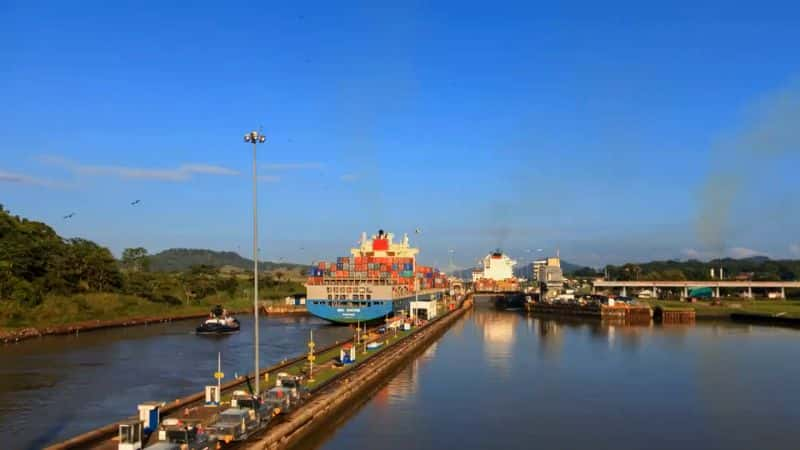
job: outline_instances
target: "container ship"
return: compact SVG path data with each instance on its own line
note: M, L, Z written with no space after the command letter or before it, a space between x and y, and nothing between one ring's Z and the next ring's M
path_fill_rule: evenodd
M408 313L412 301L435 301L440 299L448 288L448 280L445 274L431 267L417 265L416 260L419 249L410 246L407 233L401 243L393 242L394 234L380 231L368 239L366 233L362 233L359 246L351 249L351 256L337 258L336 262L320 262L312 265L306 285L308 312L316 316L337 323L367 322L392 317L402 311Z
M513 272L513 268L517 263L498 249L485 257L482 262L482 269L475 269L472 273L472 279L475 292L480 293L491 293L514 292L519 291L519 283Z

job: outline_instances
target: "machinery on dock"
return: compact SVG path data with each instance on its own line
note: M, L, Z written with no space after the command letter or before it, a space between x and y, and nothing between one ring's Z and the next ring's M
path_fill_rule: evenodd
M217 440L221 442L227 443L245 440L255 432L261 429L263 425L254 410L247 408L232 407L223 411L213 423L209 427L209 433Z
M309 312L314 315L336 323L352 323L382 320L402 310L410 311L410 301L438 301L449 289L449 281L445 274L431 267L418 265L415 258L420 249L411 247L407 234L399 244L392 241L395 235L380 230L368 240L366 233L362 234L359 246L351 249L351 257L338 257L335 263L320 262L312 266L306 285L307 293L306 305Z
M255 418L257 420L262 424L268 423L272 416L271 412L267 404L259 397L242 390L238 390L233 392L231 400L231 407L252 411Z
M189 450L210 450L215 449L217 441L203 426L198 420L183 420L175 418L170 418L163 420L158 432L158 443L153 446L148 446L146 450L170 450L174 449Z
M285 414L293 410L296 405L292 400L291 389L280 387L273 387L265 393L264 403L271 412L271 416L275 416Z
M276 386L274 387L285 389L290 395L292 401L296 403L306 398L308 394L306 388L302 384L302 377L293 375L281 371L276 378Z
M202 335L226 334L235 333L240 330L240 324L238 320L232 316L220 305L217 305L211 312L208 319L205 320L201 325L196 328L196 333Z

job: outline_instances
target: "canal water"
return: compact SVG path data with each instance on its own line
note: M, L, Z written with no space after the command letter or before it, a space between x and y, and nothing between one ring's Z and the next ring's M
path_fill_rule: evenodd
M447 334L396 376L369 401L315 436L312 447L323 449L372 448L384 450L431 449L529 449L534 448L653 449L698 448L709 449L798 448L796 428L800 420L800 330L742 325L724 322L668 326L627 326L604 324L598 321L532 318L520 312L496 311L486 304L478 306L457 323Z
M55 336L0 346L0 449L39 449L46 445L135 414L137 403L150 400L168 401L203 390L203 386L217 383L212 377L217 365L217 352L222 352L222 364L227 382L236 374L250 373L252 369L252 318L240 317L242 332L222 337L197 336L192 333L201 319L88 332L75 336ZM351 331L346 327L329 325L321 320L309 317L261 317L260 321L261 365L265 367L305 352L310 330L314 330L314 341L321 347L351 337Z

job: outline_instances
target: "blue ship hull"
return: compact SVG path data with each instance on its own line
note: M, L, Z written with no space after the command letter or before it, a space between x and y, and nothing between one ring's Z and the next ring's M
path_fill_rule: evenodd
M308 312L313 315L335 323L346 323L367 322L381 320L387 317L391 317L397 312L403 310L408 311L410 304L416 297L413 296L388 300L375 299L371 300L347 300L307 299L306 304ZM419 296L419 301L432 300L438 298L439 294L427 294Z

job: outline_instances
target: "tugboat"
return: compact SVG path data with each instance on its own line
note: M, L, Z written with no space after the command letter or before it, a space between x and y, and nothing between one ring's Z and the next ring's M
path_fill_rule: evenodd
M240 330L240 324L237 319L229 315L227 311L220 305L217 305L211 312L208 319L202 324L196 328L196 334L226 334L235 333Z

